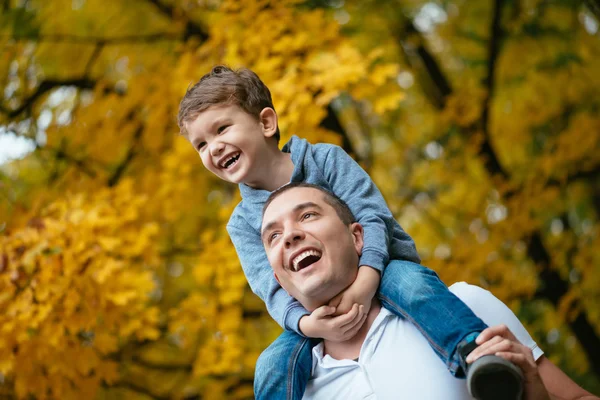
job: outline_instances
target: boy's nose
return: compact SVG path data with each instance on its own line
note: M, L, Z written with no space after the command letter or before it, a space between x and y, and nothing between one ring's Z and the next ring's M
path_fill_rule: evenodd
M217 141L213 141L215 142L211 143L210 148L211 155L215 156L218 155L222 153L224 149L224 145L221 142Z

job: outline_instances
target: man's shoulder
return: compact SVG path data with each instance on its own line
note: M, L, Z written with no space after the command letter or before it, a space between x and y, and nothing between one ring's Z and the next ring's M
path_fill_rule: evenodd
M475 285L470 284L464 281L459 281L461 282L456 282L449 286L449 290L456 294L456 295L460 294L466 296L475 296L479 295L483 293L490 293L487 290Z
M498 300L491 292L479 286L473 285L463 281L457 282L449 286L449 290L462 300L465 302L472 302L477 301L483 299L488 299L492 298Z

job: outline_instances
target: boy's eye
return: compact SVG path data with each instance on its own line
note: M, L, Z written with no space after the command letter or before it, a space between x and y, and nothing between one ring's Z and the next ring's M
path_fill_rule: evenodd
M219 127L217 131L218 133L219 134L220 134L230 125L223 125Z
M202 142L197 146L197 150L201 150L202 148L206 146L206 142Z

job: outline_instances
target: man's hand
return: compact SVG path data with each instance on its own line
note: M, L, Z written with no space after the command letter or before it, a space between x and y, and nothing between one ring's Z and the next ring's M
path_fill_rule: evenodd
M477 337L476 342L479 346L468 355L467 362L470 363L485 355L495 355L503 358L511 362L520 367L524 375L524 400L550 400L550 397L539 374L538 367L533 357L532 351L526 346L520 343L508 328L504 325L491 327L486 329Z
M360 266L355 281L347 288L335 297L329 302L329 306L334 306L336 310L333 315L341 315L349 312L354 304L358 304L364 306L363 311L366 315L369 312L372 300L379 286L380 280L380 273L375 269L368 266Z
M364 305L354 304L348 313L338 316L334 316L336 308L328 305L319 307L310 314L302 317L299 322L299 326L302 333L307 336L313 338L321 338L332 341L337 342L345 341L355 336L365 321L368 313L364 311Z

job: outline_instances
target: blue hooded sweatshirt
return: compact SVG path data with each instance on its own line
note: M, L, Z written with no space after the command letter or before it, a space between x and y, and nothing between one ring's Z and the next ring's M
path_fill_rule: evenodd
M310 144L306 140L293 136L281 150L291 154L291 159L294 166L291 182L304 182L317 185L333 193L346 202L358 222L364 227L364 245L359 264L373 267L382 273L390 260L405 260L421 263L413 240L400 226L394 218L382 195L368 174L339 146L328 144ZM302 335L299 328L299 321L301 317L310 313L281 287L274 276L261 240L262 208L271 192L266 190L256 189L244 184L239 184L242 200L236 207L227 225L227 230L233 243L252 291L264 301L271 316L285 329L294 331Z

